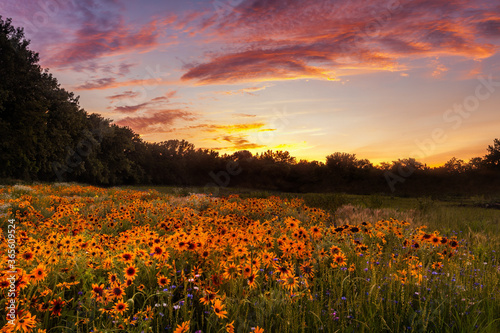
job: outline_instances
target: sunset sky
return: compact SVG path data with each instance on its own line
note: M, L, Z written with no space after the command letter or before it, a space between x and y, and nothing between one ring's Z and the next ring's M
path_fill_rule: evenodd
M335 152L353 153L374 163L412 156L431 166L442 164L454 156L465 160L486 154L486 147L500 136L500 2L496 0L341 0L219 0L213 1L133 0L2 0L0 11L3 19L12 18L14 26L24 27L32 49L40 53L40 64L54 75L64 88L80 96L80 105L90 113L98 113L120 125L130 127L147 141L185 139L199 148L211 148L227 154L240 150L259 152L267 150L287 150L299 159L324 161L326 156Z

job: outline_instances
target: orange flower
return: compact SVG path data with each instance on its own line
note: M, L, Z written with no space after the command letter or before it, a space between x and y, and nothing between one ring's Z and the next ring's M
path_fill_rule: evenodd
M28 262L31 262L33 260L34 256L34 255L31 251L28 251L24 252L21 256L22 258Z
M51 315L58 316L60 316L63 308L66 303L66 302L59 297L57 300L55 299L51 301L52 304L50 310L52 312Z
M132 262L134 259L134 255L132 253L128 252L123 252L119 257L121 261L126 262Z
M23 313L22 317L17 320L15 324L14 330L15 332L19 331L24 332L30 332L36 325L36 316L32 316L30 312L27 312Z
M170 284L170 279L162 275L157 278L157 280L158 284L162 287L167 285Z
M125 294L125 292L122 286L118 284L113 285L109 291L108 289L108 296L113 299L118 299L116 300L122 299Z
M229 333L234 333L234 319L231 323L227 324L226 325L226 332Z
M138 270L134 265L130 265L124 269L125 278L128 279L134 280L137 274Z
M160 246L154 246L151 251L151 254L152 252L154 256L160 256L166 251Z
M300 266L300 269L303 275L308 278L312 279L314 277L314 273L313 268L312 268L310 263L308 261Z
M174 333L184 333L189 331L190 325L190 321L186 321L179 325L177 327L174 331Z
M283 285L283 287L291 292L298 287L298 278L292 274L291 273L289 274L285 274L285 275L281 277Z
M240 274L238 266L233 263L229 263L225 268L225 270L223 274L223 278L227 280L233 279L238 277Z
M254 274L256 273L252 274L248 277L247 281L248 283L248 287L249 285L250 289L256 288L257 284L256 283L256 274Z
M331 265L331 267L335 268L335 267L339 266L343 266L347 265L347 259L345 255L343 253L339 252L339 253L333 256L333 261Z
M224 310L225 305L223 305L219 299L216 299L212 307L217 317L222 318L226 318L227 313L228 312Z
M252 273L252 267L250 265L246 265L243 269L243 274L245 278L248 278Z
M122 314L127 311L128 307L128 304L121 301L118 301L113 308L113 311L116 313Z
M442 239L438 236L433 236L431 239L432 244L435 245L439 245L441 240Z
M108 279L109 283L113 284L118 282L118 278L116 274L108 273Z
M207 290L203 293L205 294L204 297L200 298L200 302L205 305L207 305L209 304L216 298L217 294L217 293L210 290Z
M333 256L341 252L339 247L338 247L334 245L330 248L330 252L332 256L333 254Z
M31 274L32 275L34 276L34 279L36 282L44 280L47 275L46 269L45 265L38 265Z
M104 295L104 284L99 285L97 284L92 284L92 293L91 297L94 298L99 301L102 300L102 299Z
M435 262L432 264L432 268L435 269L441 269L443 266L442 262Z

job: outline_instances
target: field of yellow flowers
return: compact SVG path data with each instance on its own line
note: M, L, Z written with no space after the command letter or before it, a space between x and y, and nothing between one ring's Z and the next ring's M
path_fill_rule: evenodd
M139 191L61 184L57 185L7 186L0 188L0 210L2 269L0 276L3 313L0 320L1 332L300 332L500 332L499 266L477 260L476 255L461 239L403 221L394 220L366 221L356 225L342 224L333 216L320 209L307 207L302 200L273 197L265 199L243 199L237 196L218 198L202 195L182 197L163 194L156 191ZM12 259L9 255L9 224L15 225L15 284L11 284ZM15 289L15 321L9 321L9 290Z

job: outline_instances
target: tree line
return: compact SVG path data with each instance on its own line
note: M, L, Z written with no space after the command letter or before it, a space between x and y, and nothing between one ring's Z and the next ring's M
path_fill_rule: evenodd
M232 186L296 192L338 191L360 193L389 192L404 194L419 194L431 191L464 192L470 193L494 191L500 187L500 141L496 138L488 148L486 156L474 158L467 162L453 158L440 167L431 168L411 158L401 159L375 166L367 159L358 159L355 154L337 152L327 156L325 162L298 160L286 151L267 151L255 154L248 151L239 151L232 154L221 154L212 150L195 148L193 144L183 140L170 140L158 143L146 142L130 128L119 126L97 114L88 114L79 104L78 97L62 88L55 77L39 65L39 54L28 49L29 43L24 37L23 29L13 27L10 19L4 20L0 17L0 178L30 181L72 181L105 186L129 184L146 184L188 186Z

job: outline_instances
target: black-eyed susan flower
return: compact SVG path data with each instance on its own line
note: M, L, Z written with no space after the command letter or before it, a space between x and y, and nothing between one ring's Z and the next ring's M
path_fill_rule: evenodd
M226 265L224 270L223 277L225 280L229 280L237 278L240 274L239 268L236 264L232 263L228 263L230 264Z
M226 325L226 333L232 333L236 332L234 330L234 319L233 321L227 324Z
M33 275L35 281L37 282L41 281L45 279L47 275L46 266L44 265L39 265L33 270L34 271L30 274Z
M189 331L190 325L190 321L186 321L178 325L174 331L174 333L185 333Z
M347 265L347 260L346 256L342 253L341 252L339 253L334 255L333 257L333 261L331 265L334 268L338 266L343 266Z
M287 274L279 278L282 280L282 284L283 288L284 288L291 292L297 288L298 284L298 278L292 274Z
M200 298L200 302L205 305L207 305L209 304L216 299L217 295L217 293L207 289L207 290L204 291L204 296Z
M91 297L99 301L100 301L103 299L104 295L104 284L99 285L97 284L92 284L92 290Z
M111 299L118 299L116 300L122 299L125 294L125 292L122 286L118 284L114 284L107 292L108 297Z
M442 262L435 262L432 264L432 268L436 270L439 269L441 269L443 266Z
M119 282L118 279L117 275L113 273L108 273L108 280L110 284L113 284Z
M49 311L51 311L51 316L60 316L63 308L66 303L66 302L59 297L58 299L55 299L51 301L51 305Z
M121 301L118 301L113 308L113 312L124 315L123 314L128 310L128 304Z
M159 286L163 287L169 284L170 284L170 279L162 275L160 275L159 277L158 275L157 281Z
M31 331L36 325L36 316L31 315L31 313L27 312L23 312L23 313L22 317L15 321L14 332L20 331L23 332L31 332Z
M135 279L138 272L138 270L134 265L130 265L124 269L124 273L125 279L129 279L133 280Z
M256 276L258 276L254 273L255 274L251 274L248 278L247 281L248 285L250 288L251 289L256 288L257 284L256 283Z
M441 238L438 236L434 235L430 240L433 245L436 246L440 244Z
M340 251L340 248L334 245L330 248L330 254L333 256L339 253L340 253L341 249Z
M26 251L22 253L21 257L28 262L31 262L33 260L34 256L33 252L29 251Z
M133 262L134 258L134 257L133 253L127 252L123 252L119 257L120 260L126 263L128 263Z
M216 299L213 303L213 305L212 307L214 311L218 318L226 318L227 316L227 311L224 310L225 305L221 303L220 299Z
M310 262L305 262L300 266L300 270L305 277L311 279L314 277L314 272Z

